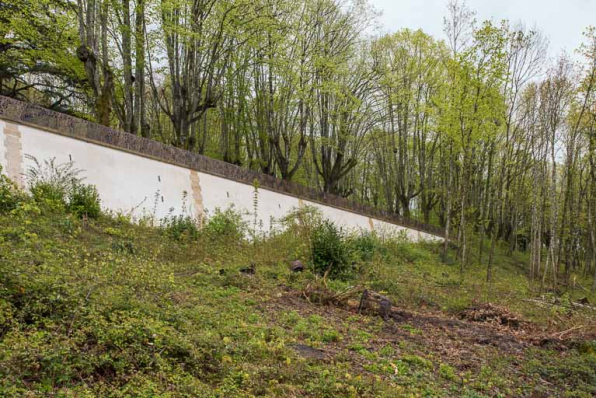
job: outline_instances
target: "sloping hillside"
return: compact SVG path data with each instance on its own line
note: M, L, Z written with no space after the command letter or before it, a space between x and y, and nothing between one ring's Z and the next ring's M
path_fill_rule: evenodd
M587 397L596 395L596 358L592 309L587 305L571 307L575 295L551 305L549 295L535 303L537 295L514 258L499 256L491 289L482 283L485 270L478 266L459 272L459 264L441 264L438 247L364 235L346 235L308 212L298 212L285 219L286 230L267 237L243 238L252 228L241 224L233 211L216 213L200 231L186 218L169 219L151 227L151 219L134 226L125 216L100 214L94 219L77 210L84 208L39 193L33 198L4 190L0 208L0 396L69 396L268 397L529 396L564 396ZM389 311L379 310L373 300L359 309L363 290L393 302ZM301 273L290 270L290 262L299 259L305 268ZM336 262L333 269L320 269L321 261Z

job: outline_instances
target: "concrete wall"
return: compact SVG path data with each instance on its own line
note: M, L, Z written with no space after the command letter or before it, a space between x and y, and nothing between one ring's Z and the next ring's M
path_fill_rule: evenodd
M200 170L181 166L140 154L78 138L71 137L39 127L0 118L0 164L6 174L22 186L27 184L22 175L34 162L27 156L33 156L39 161L55 158L58 163L73 161L76 167L83 170L82 175L87 183L95 185L100 193L103 208L131 215L135 218L154 216L159 219L169 214L180 214L184 212L197 216L209 216L217 208L224 209L231 206L244 213L247 220L252 223L254 219L253 202L255 191L251 184ZM355 230L373 230L391 234L400 233L405 234L414 241L442 239L437 235L409 227L401 226L374 216L363 214L265 187L257 189L258 201L257 218L263 233L278 224L274 223L291 211L303 205L311 205L319 208L325 217L348 229Z

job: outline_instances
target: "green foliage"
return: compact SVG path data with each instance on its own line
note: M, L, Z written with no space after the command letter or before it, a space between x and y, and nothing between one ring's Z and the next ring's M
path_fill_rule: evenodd
M413 263L432 260L429 254L429 251L420 245L407 241L397 240L399 241L392 241L388 244L392 247L394 255L398 257L403 261Z
M189 215L173 215L171 214L161 219L160 226L166 236L177 241L187 240L185 239L195 240L199 237L199 230L198 221Z
M230 207L222 211L222 210L216 207L214 214L210 217L208 219L202 230L202 231L208 238L215 239L224 238L231 240L239 240L245 237L248 231L248 226L241 213L233 207Z
M237 241L243 239L246 235L248 231L248 226L247 222L243 220L242 214L234 209L232 206L223 211L217 208L212 216L208 218L202 227L199 220L192 216L187 214L182 214L176 215L171 213L167 216L160 220L160 228L166 236L176 241L196 240L201 236L214 240L222 239L228 241Z
M19 202L11 212L0 214L0 396L153 396L248 397L260 396L351 397L438 396L526 396L539 389L546 395L560 395L567 390L579 397L593 395L595 374L593 343L566 351L565 356L540 349L510 356L502 351L475 349L485 364L477 373L433 348L437 330L415 322L414 327L329 307L319 307L298 297L315 277L308 271L292 274L287 268L286 248L310 243L311 236L286 232L248 244L241 241L229 244L248 231L237 212L219 212L208 235L199 229L196 244L187 244L185 232L177 239L164 239L164 229L131 224L125 217L107 215L84 223L64 208L62 213L41 211L42 206L30 200ZM441 274L450 270L433 255L434 245L411 245L417 256L402 256L404 241L380 240L373 236L347 236L329 222L313 223L311 235L341 242L348 257L361 261L367 254L375 253L363 271L350 270L366 286L383 283L387 294L396 305L420 308L421 296L443 304L451 296L471 297L476 285L464 278L460 285L439 282L452 279ZM354 282L331 279L324 286L332 292L345 292ZM519 276L502 264L503 272L497 275L516 283ZM237 270L252 261L256 264L256 274L246 275ZM330 361L308 357L308 348L333 357ZM493 288L505 291L496 278ZM296 347L307 348L305 357Z
M0 35L3 39L3 49L0 53L0 69L2 76L0 94L12 96L21 99L25 98L29 99L34 98L49 106L56 98L60 98L59 105L68 105L71 101L73 87L82 81L84 74L83 65L75 58L75 50L79 40L74 20L75 12L68 4L52 0L5 0L0 7ZM28 76L35 76L32 82Z
M25 156L32 164L26 170L25 174L29 187L33 188L41 184L51 185L57 192L63 192L65 197L70 192L75 184L82 182L81 174L82 170L76 168L74 162L70 161L65 163L57 163L56 158L47 159L42 162L30 155Z
M442 363L439 368L439 374L444 378L450 381L454 381L457 380L457 377L455 369L451 366L447 364L443 363Z
M100 199L99 194L95 186L78 183L73 186L68 197L67 209L73 214L79 217L85 216L91 218L98 218L101 213Z
M79 176L82 171L76 168L73 162L61 163L57 163L55 158L47 159L42 162L31 156L26 157L33 163L26 170L25 175L29 188L34 200L39 204L43 205L52 211L59 211L67 207L67 201L75 186L80 185L83 179Z
M425 368L432 369L433 365L431 361L420 356L416 355L404 355L401 359L405 362L413 366L421 368Z
M79 176L83 171L76 168L73 162L57 163L55 157L41 162L34 157L28 156L29 160L33 163L27 170L25 175L34 201L50 211L59 212L65 209L78 217L98 218L101 214L100 197L95 186L83 183L83 178Z
M62 187L46 182L37 182L35 185L31 186L30 191L35 202L52 211L63 211L67 206L66 197L67 193Z
M6 176L3 173L2 167L0 165L0 213L4 213L9 212L17 207L17 205L25 199L24 194L20 192L14 183Z
M313 230L323 222L323 218L321 210L313 206L308 205L295 208L286 215L286 216L281 219L281 224L286 232L294 236L302 238L309 239Z
M556 385L564 381L569 385L570 391L574 391L576 397L587 397L596 395L596 374L594 370L596 367L596 355L583 355L579 358L572 355L560 357L557 352L533 350L530 354L532 358L524 364L524 371Z
M293 243L290 248L290 252L289 257L296 259L302 259L311 258L311 237L314 229L321 224L323 219L321 211L317 208L313 206L303 206L295 208L280 220L280 224L283 229L281 236L279 237L281 241L292 241Z
M352 250L361 261L367 262L372 261L376 253L384 252L383 247L377 236L373 233L368 231L363 231L359 233L348 238L348 244L352 249Z
M346 276L352 268L350 249L346 242L345 236L341 229L337 227L334 223L328 220L324 220L313 229L311 238L312 252L312 260L313 270L317 273L321 275L327 274L332 277Z

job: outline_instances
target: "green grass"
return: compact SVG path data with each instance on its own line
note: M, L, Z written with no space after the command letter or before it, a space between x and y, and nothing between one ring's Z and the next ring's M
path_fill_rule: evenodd
M233 236L168 237L162 229L130 224L124 217L103 217L85 222L61 211L50 211L27 201L14 211L0 215L0 396L69 396L267 397L529 396L540 391L549 396L590 396L596 392L596 354L587 347L559 352L533 348L518 354L504 353L490 347L479 348L471 365L461 361L467 357L443 352L433 347L440 337L410 324L393 326L378 317L359 315L344 309L311 305L299 293L318 279L310 272L291 274L287 263L308 252L308 245L299 234L286 233L252 243ZM357 271L348 279L328 281L329 287L339 291L359 283L389 295L399 307L419 310L423 307L449 313L488 298L484 266L472 265L460 276L458 264L442 265L436 245L387 242L370 258L357 264ZM490 299L528 314L540 322L548 319L519 298L534 296L533 288L514 260L499 253ZM329 356L326 361L304 358L291 346L298 343L321 349ZM248 276L238 271L254 261L258 271Z

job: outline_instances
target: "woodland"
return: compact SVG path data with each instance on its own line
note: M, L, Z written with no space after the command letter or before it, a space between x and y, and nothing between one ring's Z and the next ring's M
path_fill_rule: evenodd
M472 262L486 266L485 279L490 280L495 266L495 248L503 244L509 253L527 252L526 273L537 284L553 286L572 284L576 276L594 281L587 288L596 289L596 29L584 31L584 44L574 52L549 57L548 39L538 28L529 28L521 21L478 21L475 12L460 0L446 2L443 37L406 29L386 34L378 21L378 12L365 0L4 0L0 5L0 94L42 106L301 184L445 229L444 261L453 242L462 271Z

